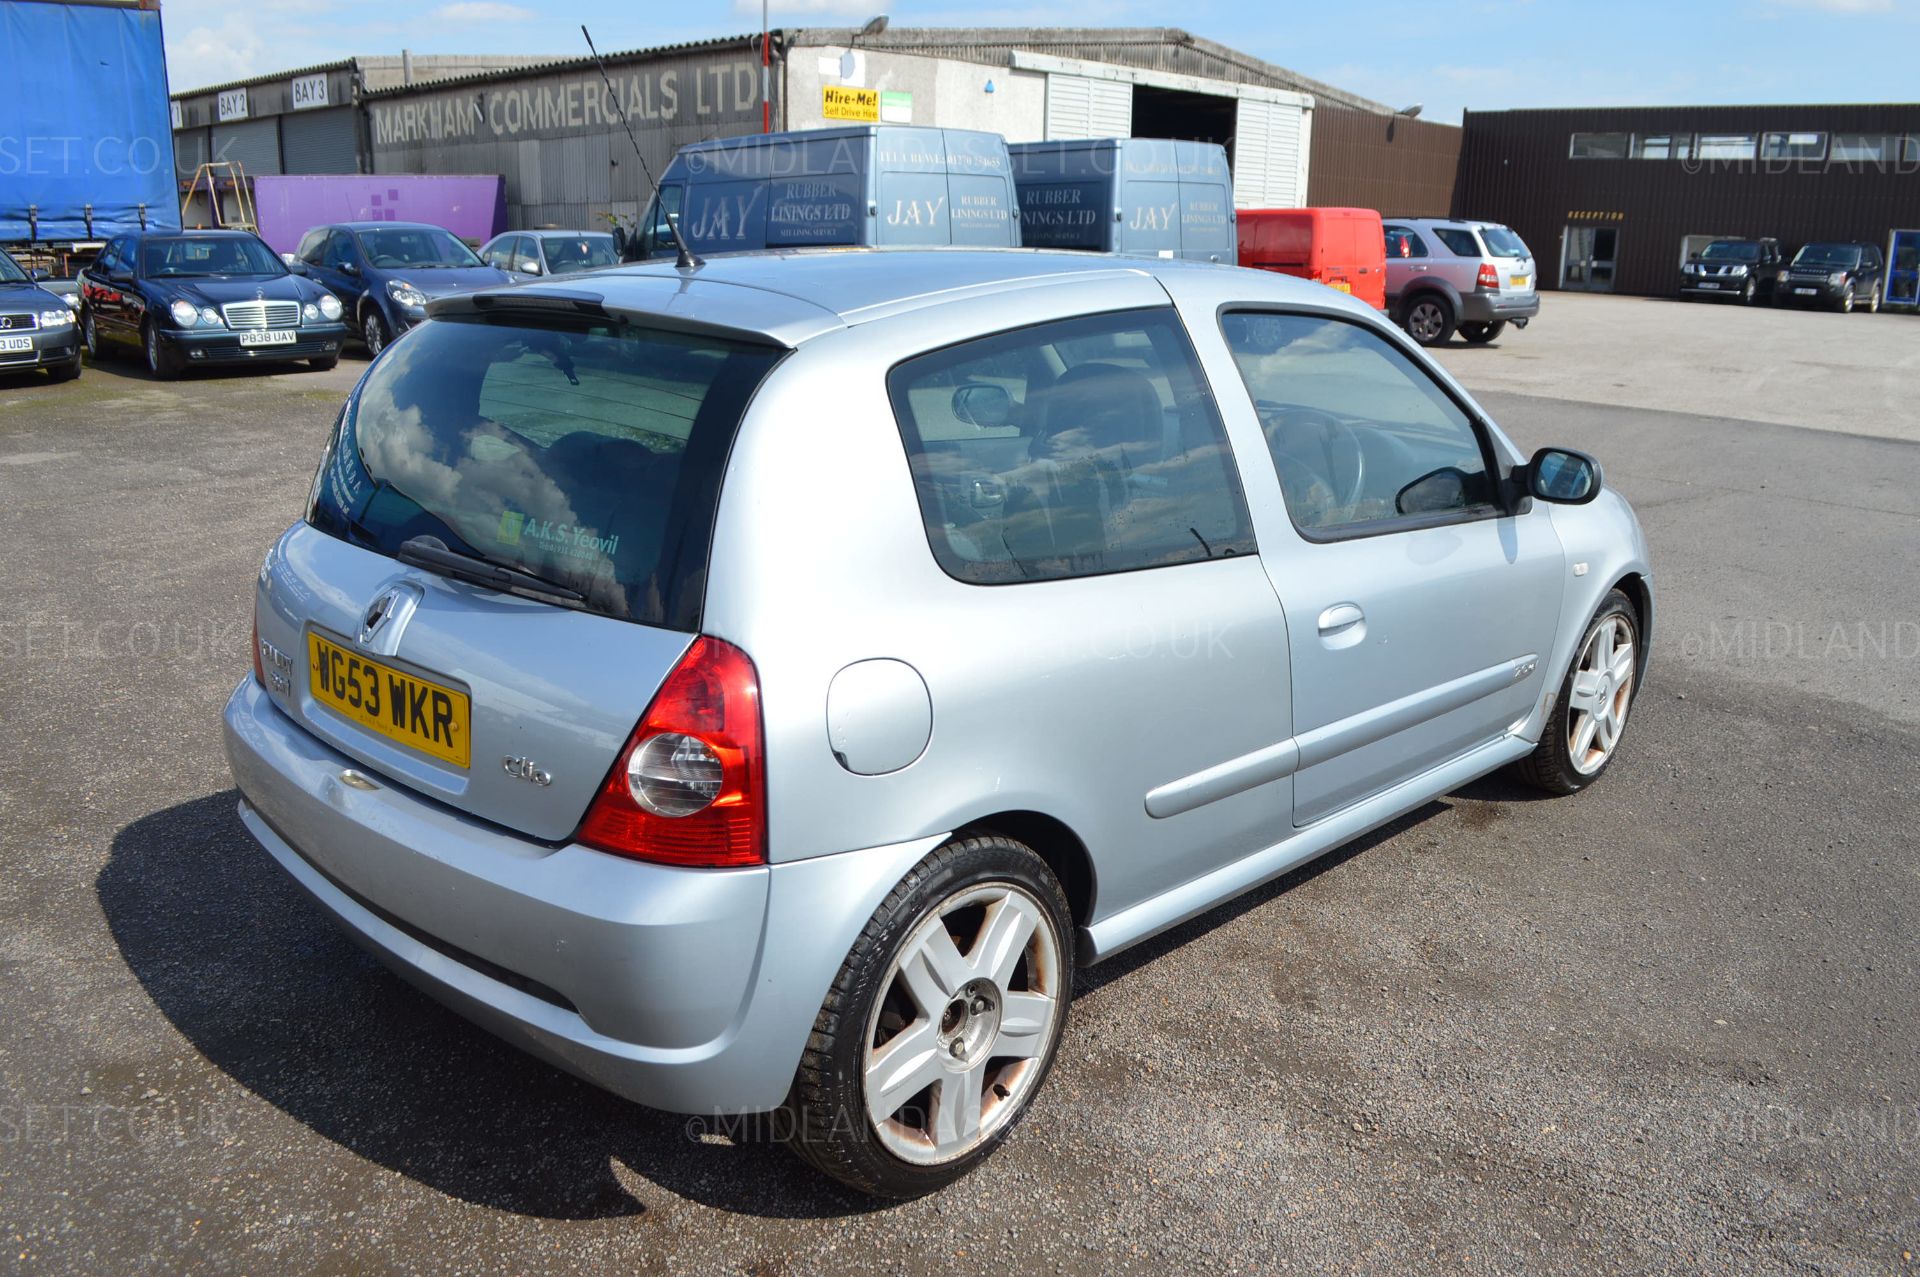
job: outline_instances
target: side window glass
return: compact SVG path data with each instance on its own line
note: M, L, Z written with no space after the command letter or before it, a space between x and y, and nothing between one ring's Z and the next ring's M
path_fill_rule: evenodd
M906 361L889 374L889 390L911 467L930 547L941 567L958 580L982 585L1060 579L1166 566L1255 552L1250 521L1222 423L1184 330L1169 309L1079 318L999 334Z
M324 252L323 264L328 267L338 269L351 261L350 242L347 233L339 231L333 231L328 235Z
M1407 227L1390 225L1385 228L1386 246L1386 256L1391 259L1423 258L1429 255L1425 245L1417 234Z
M1385 531L1396 522L1453 514L1472 517L1497 513L1496 493L1479 435L1465 412L1405 353L1362 325L1318 317L1257 312L1231 312L1222 318L1223 333L1256 408L1294 525L1306 533L1337 536Z
M1455 228L1434 228L1433 233L1454 256L1476 258L1485 255L1472 231Z

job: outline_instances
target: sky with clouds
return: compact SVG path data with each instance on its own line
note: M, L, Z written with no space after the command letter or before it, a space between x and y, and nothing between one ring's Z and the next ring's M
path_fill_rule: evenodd
M1920 37L1920 0L1613 0L1425 0L1418 4L1377 0L1184 0L1179 4L1110 0L1096 7L1042 0L1024 6L991 0L969 7L956 0L788 0L770 5L773 26L849 25L885 10L897 26L1173 25L1395 107L1421 102L1430 118L1457 122L1463 110L1608 104L1912 101ZM588 23L601 50L637 48L758 30L760 0L683 0L676 4L637 4L629 0L424 0L163 0L170 78L175 91L366 53L505 53L574 56L584 52L578 26Z

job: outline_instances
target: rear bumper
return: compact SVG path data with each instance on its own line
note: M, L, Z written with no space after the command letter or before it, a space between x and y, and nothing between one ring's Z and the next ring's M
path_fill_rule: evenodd
M159 329L160 344L184 366L280 362L337 356L349 333L343 323L304 325L296 330L295 342L273 346L242 346L238 334L229 330L186 331Z
M620 1095L652 1107L698 1113L762 1111L782 1102L827 988L877 901L936 840L740 870L695 870L641 863L576 845L555 847L530 841L383 782L371 790L343 783L352 762L306 732L274 706L249 675L231 697L224 715L226 756L243 796L239 816L250 834L347 933L409 982L520 1048Z
M1460 320L1464 322L1496 322L1534 318L1540 311L1540 300L1538 291L1530 290L1512 295L1490 292L1462 293Z
M75 363L80 357L78 326L70 324L59 328L37 329L21 333L5 334L11 336L30 336L33 348L24 352L0 352L0 374Z

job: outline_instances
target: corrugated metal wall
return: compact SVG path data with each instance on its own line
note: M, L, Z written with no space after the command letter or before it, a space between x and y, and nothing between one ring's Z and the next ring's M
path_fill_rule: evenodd
M350 106L285 114L280 121L284 168L289 174L350 174L358 172L358 113Z
M1317 143L1312 137L1314 115L1295 105L1244 100L1238 102L1234 160L1234 202L1238 208L1292 208L1306 204L1306 168L1310 148L1317 149Z
M1456 178L1464 135L1460 128L1401 116L1387 116L1335 105L1321 105L1314 114L1307 203L1313 206L1374 208L1389 216L1447 216L1453 210Z
M438 87L372 95L366 104L376 173L502 173L507 179L508 225L602 228L607 211L634 218L644 206L650 192L597 72L591 65L571 64L545 73L473 78ZM758 38L718 42L698 49L610 61L607 66L652 173L659 176L678 147L690 142L759 131L761 122Z
M1051 72L1046 78L1045 133L1046 139L1077 139L1128 136L1132 133L1132 106L1133 86L1127 83Z
M1558 283L1563 234L1569 226L1608 226L1617 232L1616 291L1661 296L1676 290L1682 242L1690 234L1778 237L1789 250L1813 239L1865 240L1885 247L1891 230L1920 225L1920 162L1867 165L1754 161L1740 164L1638 159L1574 160L1568 157L1573 132L1657 134L1805 132L1920 135L1920 105L1626 108L1467 113L1455 212L1508 222L1534 249L1544 287Z

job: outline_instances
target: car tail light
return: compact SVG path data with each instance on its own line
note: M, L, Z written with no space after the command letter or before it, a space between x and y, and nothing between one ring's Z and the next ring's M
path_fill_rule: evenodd
M656 693L583 820L576 840L601 850L667 864L714 867L758 864L765 861L766 827L763 731L757 674L750 659L735 646L704 635L695 640Z
M1478 268L1477 287L1483 290L1499 290L1500 283L1496 266L1492 263L1482 262Z

